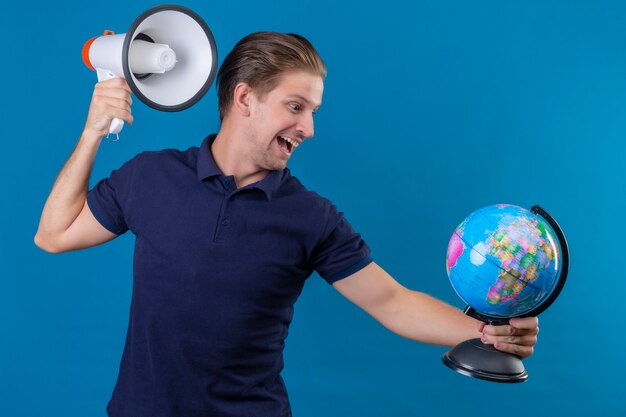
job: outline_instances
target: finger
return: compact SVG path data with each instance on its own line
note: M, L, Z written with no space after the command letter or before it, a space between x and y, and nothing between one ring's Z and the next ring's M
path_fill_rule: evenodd
M496 336L484 335L480 338L482 342L488 344L506 343L509 344L517 344L525 346L533 346L537 343L537 339L536 335L510 336Z
M481 321L476 322L478 323L478 332L482 333L484 328L486 324L487 323L485 323Z
M498 350L516 355L523 359L533 354L534 350L532 346L523 346L515 344L503 343L497 343L493 346Z
M112 107L109 107L98 115L88 121L89 124L95 123L97 125L101 125L101 123L109 124L112 119L116 118L124 120L130 124L132 124L134 119L130 111L129 110Z
M125 90L117 88L100 88L94 91L93 97L112 98L120 99L126 101L130 106L132 103L132 99L130 94Z
M128 110L130 111L130 106L129 102L123 99L116 98L112 97L98 97L94 99L94 100L98 108L105 108L110 107Z
M127 82L122 78L115 77L107 80L101 81L96 84L96 88L101 87L114 88L118 88L123 89L129 92L130 93L132 92Z
M114 110L111 114L113 118L116 118L121 119L132 125L134 119L130 111L128 111L121 109L114 109Z
M514 336L525 332L521 329L515 328L515 327L507 325L486 325L483 329L483 335L502 336Z
M538 318L536 317L528 317L524 318L513 318L509 320L509 325L521 329L530 329L537 328L538 326Z
M124 121L131 125L133 124L133 116L127 113L121 112L111 115L109 119L109 125L113 120L114 119L119 119Z
M498 326L486 325L483 329L482 333L486 335L503 336L533 335L538 334L538 327L524 328L519 328L514 326L508 325L502 325Z

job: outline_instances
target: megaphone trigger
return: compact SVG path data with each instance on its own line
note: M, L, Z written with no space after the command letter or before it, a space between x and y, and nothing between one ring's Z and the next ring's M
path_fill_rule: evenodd
M98 80L99 82L102 81L108 80L116 77L116 75L110 71L105 69L97 68L96 69Z

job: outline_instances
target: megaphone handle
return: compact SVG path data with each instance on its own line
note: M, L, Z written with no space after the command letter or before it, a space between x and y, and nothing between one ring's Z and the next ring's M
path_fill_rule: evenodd
M109 134L117 134L123 129L124 125L124 121L118 118L114 118L111 122L109 129ZM101 81L102 81L114 78L117 76L112 72L108 70L104 69L97 68L96 70L99 83Z

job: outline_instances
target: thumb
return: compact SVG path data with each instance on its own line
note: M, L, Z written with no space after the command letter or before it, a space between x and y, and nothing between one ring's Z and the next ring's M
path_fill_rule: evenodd
M485 322L479 321L477 322L478 326L478 332L482 333L484 328L486 324Z

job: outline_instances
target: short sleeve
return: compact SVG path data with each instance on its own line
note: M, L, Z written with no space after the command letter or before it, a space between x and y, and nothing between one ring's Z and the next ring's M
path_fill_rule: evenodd
M370 249L361 237L361 235L355 232L345 217L332 206L329 216L330 232L327 236L318 246L313 255L313 268L330 284L331 284L354 273L363 268L373 261L370 256Z
M88 192L87 199L88 206L95 217L103 227L115 234L120 235L129 230L128 219L128 214L132 192L132 186L137 166L138 156L126 162L121 168L112 171L109 177L100 181Z

